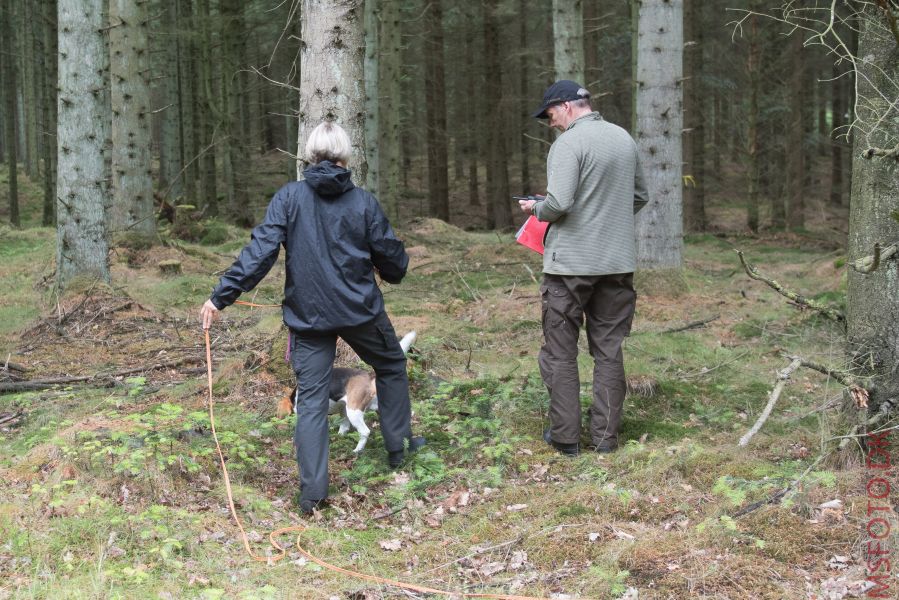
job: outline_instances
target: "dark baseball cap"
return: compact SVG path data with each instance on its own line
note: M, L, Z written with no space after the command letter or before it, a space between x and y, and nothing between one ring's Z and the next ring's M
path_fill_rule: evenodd
M568 101L572 101L589 98L590 94L582 85L570 80L559 80L548 87L544 94L542 104L532 115L534 118L547 119L546 109L553 105Z

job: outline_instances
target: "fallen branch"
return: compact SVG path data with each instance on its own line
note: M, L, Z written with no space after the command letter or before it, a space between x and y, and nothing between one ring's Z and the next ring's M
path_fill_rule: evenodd
M762 281L779 293L803 308L808 308L816 311L828 318L841 324L845 330L846 324L846 320L845 315L839 311L832 309L785 288L777 282L761 275L753 265L747 263L741 250L736 250L737 253L746 272L751 279Z
M849 263L850 267L857 272L864 274L868 274L877 270L884 261L888 260L894 256L899 252L899 244L893 243L885 248L881 248L879 243L875 243L873 255L866 256Z
M21 418L25 414L21 411L18 411L10 413L4 413L0 414L0 426L9 427L15 426L19 424Z
M128 369L112 373L99 373L90 375L62 377L16 382L0 383L0 394L4 393L44 389L58 385L63 385L76 383L97 382L106 380L107 383L115 378L157 370L173 368L183 364L205 361L204 357L191 357L159 364Z
M818 456L816 460L812 462L800 476L795 479L783 489L779 490L767 498L749 505L741 509L732 515L732 518L737 518L746 515L767 504L773 504L779 501L788 493L796 488L803 479L827 456L832 452L832 450Z
M738 445L742 447L746 446L754 435L760 430L769 417L776 403L791 375L801 364L801 359L795 358L791 361L790 365L778 373L778 379L777 383L769 396L769 400L762 413L752 428L739 440Z
M689 323L685 325L660 331L657 333L664 334L686 331L692 329L701 327L720 318L720 315L714 315L713 317Z
M845 371L837 369L798 357L799 356L783 355L790 360L799 360L802 366L815 370L834 379L848 388L855 402L857 408L867 408L868 391L862 383L860 379Z

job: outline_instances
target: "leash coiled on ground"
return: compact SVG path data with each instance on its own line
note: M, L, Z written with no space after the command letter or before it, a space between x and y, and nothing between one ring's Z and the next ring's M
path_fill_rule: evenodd
M235 508L229 474L223 452L218 439L215 427L214 412L211 343L208 329L204 329L207 370L208 398L207 400L211 429L220 461L231 515L240 532L244 548L249 556L255 561L273 564L287 557L287 549L279 544L276 538L282 534L297 533L296 549L307 559L328 570L354 578L417 592L469 598L484 598L506 600L547 600L541 597L485 593L465 593L442 590L362 573L334 565L316 557L301 546L301 534L306 530L306 526L296 525L275 529L268 534L270 543L279 553L273 556L262 556L253 552L247 535ZM238 301L239 304L255 307L272 307L281 305L261 305Z

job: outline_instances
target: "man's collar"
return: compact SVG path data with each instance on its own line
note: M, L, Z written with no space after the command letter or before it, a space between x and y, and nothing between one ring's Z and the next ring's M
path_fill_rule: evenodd
M578 117L571 122L566 129L567 131L574 127L578 122L592 120L602 120L602 117L598 111L592 111Z

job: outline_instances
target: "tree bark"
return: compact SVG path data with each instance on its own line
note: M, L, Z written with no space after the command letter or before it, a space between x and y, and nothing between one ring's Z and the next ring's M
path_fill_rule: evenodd
M109 178L104 151L110 132L110 112L108 90L108 55L102 31L105 26L103 0L59 0L57 23L62 24L59 28L58 139L57 216L57 288L64 289L79 276L109 282L107 231L105 213L108 197Z
M636 219L638 265L647 268L682 268L683 225L682 206L682 55L683 49L682 0L644 0L640 6L639 19L637 79L637 117L636 140L642 161L650 201Z
M859 97L853 156L852 195L848 253L851 259L871 254L875 242L883 246L899 241L899 222L895 219L896 201L899 196L899 157L870 155L869 148L899 148L899 134L893 125L899 117L899 107L894 103L899 94L896 84L899 79L899 65L896 42L888 32L879 9L870 4L861 8L862 14L858 56L866 59L858 61L857 92ZM892 402L894 407L899 400L899 313L899 260L884 260L878 268L868 275L849 270L848 289L848 340L854 366L873 377L870 388L870 410L875 411L885 402Z
M20 220L18 198L17 160L17 111L16 100L17 78L17 60L15 56L15 50L13 20L13 0L2 0L2 22L0 31L2 58L2 66L4 129L8 178L9 221L15 227L20 227Z
M301 155L304 151L308 134L324 120L335 121L345 129L352 143L351 165L354 182L362 188L367 185L367 167L364 136L365 119L363 62L364 54L363 0L346 0L338 4L322 0L303 0L302 17L302 37L304 44L301 55L301 82L298 145ZM303 169L298 163L298 177Z
M553 0L553 21L555 72L557 80L565 79L574 81L584 86L585 79L584 68L584 39L583 16L583 0Z
M149 49L148 45L146 0L109 0L109 32L112 120L112 209L108 216L108 230L112 236L132 232L150 239L155 235L156 225L152 194L151 155L151 130L149 72Z
M426 70L425 81L428 181L429 215L449 223L447 128L444 55L443 17L441 0L430 0L429 8L430 14L426 18L429 24L428 34L424 37Z

